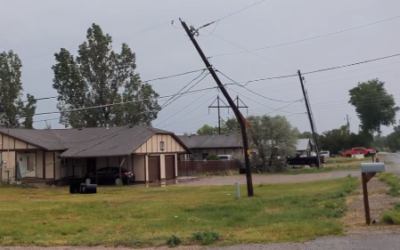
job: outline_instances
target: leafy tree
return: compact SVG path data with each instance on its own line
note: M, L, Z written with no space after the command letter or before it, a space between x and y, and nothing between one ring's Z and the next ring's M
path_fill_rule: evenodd
M218 127L213 127L209 125L206 124L201 127L201 128L196 131L197 135L211 135L218 134Z
M358 83L358 85L349 91L350 97L349 103L353 105L356 109L357 114L361 122L361 127L363 131L372 135L375 132L381 133L381 126L388 126L396 124L396 112L400 110L400 109L396 104L393 95L387 93L387 91L384 86L384 82L380 81L377 79L373 79L366 82Z
M157 118L157 114L161 109L157 101L158 95L149 84L141 81L139 74L135 72L136 68L136 56L126 44L122 44L121 53L117 53L112 50L112 37L108 34L104 34L100 26L93 24L87 31L86 41L79 45L78 56L74 57L67 49L61 48L60 52L55 54L56 64L52 67L54 74L53 87L59 94L57 107L61 112L60 124L74 127L87 126L92 127L110 124L116 125L137 124L151 125L152 121ZM62 112L71 109L78 109L90 106L102 106L101 108L87 109L82 111ZM106 106L109 104L126 102L120 105Z
M254 166L257 169L262 172L268 172L281 171L286 167L286 163L282 158L288 155L293 155L296 151L296 147L299 133L296 127L292 126L285 116L270 116L264 115L262 116L249 116L247 119L250 124L250 128L248 129L249 145L257 152L256 157L252 157Z
M400 125L394 127L394 131L390 134L386 136L386 146L390 148L392 150L400 150Z
M313 136L311 132L307 131L306 131L302 133L300 133L298 138L301 139L313 139Z
M221 124L221 134L234 134L232 135L238 134L238 133L240 130L239 126L237 122L236 118L231 118L226 121L222 123ZM215 126L215 127L205 124L197 131L197 135L210 135L219 134L219 130L218 126Z
M27 94L25 103L22 99L22 94L23 90L21 78L21 74L22 63L19 57L12 51L0 53L0 101L1 105L0 112L0 126L32 128L33 126L33 119L36 109L36 101L33 95Z

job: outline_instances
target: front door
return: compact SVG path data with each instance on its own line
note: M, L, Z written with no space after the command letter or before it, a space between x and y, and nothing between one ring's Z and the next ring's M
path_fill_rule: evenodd
M96 158L89 158L87 159L86 160L86 174L93 174L93 176L96 172Z
M18 173L18 176L22 178L29 177L36 177L36 154L32 153L18 153L17 156L17 160L18 162L17 167L20 169L17 169Z

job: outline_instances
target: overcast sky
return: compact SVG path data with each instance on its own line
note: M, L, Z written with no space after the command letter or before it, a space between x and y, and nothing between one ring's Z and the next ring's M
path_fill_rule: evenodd
M52 86L53 73L51 67L55 62L53 54L63 46L76 56L78 45L85 40L86 32L92 23L100 24L103 31L113 36L115 49L119 51L122 42L128 43L137 56L137 70L143 80L204 68L204 64L176 18L181 18L197 27L226 16L261 0L120 0L116 1L96 0L0 0L0 51L14 50L21 58L23 63L23 84L25 91L38 98L57 95ZM210 58L213 66L234 80L240 82L275 76L294 74L299 70L306 72L329 67L343 65L399 53L400 35L399 29L400 18L339 34L283 46L249 52L254 49L292 42L368 24L400 15L400 0L267 0L262 3L221 20L217 26L212 25L201 31L198 41L207 56L236 52L240 53ZM375 78L385 81L387 90L395 96L398 105L400 96L399 71L400 57L322 73L306 75L306 83L318 133L345 125L345 117L349 114L352 132L357 132L359 121L353 107L348 104L348 90L359 82ZM234 98L238 96L248 108L248 114L258 115L268 113L284 115L301 131L309 131L310 127L303 101L289 105L291 101L303 98L298 78L293 78L248 83L248 88L264 96L283 101L279 102L269 100L237 86L229 86L228 91ZM178 133L194 132L204 124L218 125L217 109L207 109L217 95L224 96L215 89L184 96L162 110L153 126ZM154 89L162 96L174 94L200 73L196 73L185 76L153 82ZM56 99L38 102L37 113L56 111ZM52 128L59 128L57 114L36 116L34 120L51 119ZM208 76L192 90L216 86L212 76ZM226 110L221 110L222 118L232 117L233 113ZM36 122L34 128L44 128L44 122ZM393 128L383 128L384 133L390 133ZM223 83L231 81L221 76ZM156 26L160 27L137 33ZM164 103L166 99L160 99L160 104ZM175 19L173 27L170 22Z

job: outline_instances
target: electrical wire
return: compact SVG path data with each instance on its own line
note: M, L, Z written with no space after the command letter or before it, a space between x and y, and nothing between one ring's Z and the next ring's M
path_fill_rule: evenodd
M397 16L389 18L370 23L338 31L329 33L327 34L319 35L303 39L292 41L290 42L277 44L259 48L250 50L248 50L253 52L256 51L264 50L273 48L286 46L295 44L311 40L318 39L334 35L359 29L374 25L381 23L395 20L400 18L400 16ZM214 55L208 58L212 58L224 56L238 54L245 53L241 51L237 51L237 52L226 53Z
M234 83L236 83L236 85L243 88L252 93L264 98L265 99L277 102L289 102L291 103L299 100L290 100L292 101L281 100L275 99L268 97L265 96L253 91L254 90L249 89L246 87L242 85L241 85L225 74L219 70L215 70L226 78Z
M154 126L157 126L155 127L159 126L165 122L169 120L183 111L199 100L209 93L212 90L209 90L188 105L186 106L182 109L170 116L166 119Z
M202 71L203 72L207 69L196 69L198 70L187 71L187 72L170 75L156 78L151 79L143 81L141 81L142 84L160 80L164 80L166 79L178 77L194 73ZM60 97L60 95L56 95L58 96L51 96L47 97L35 98L36 101L40 101L44 100L53 99ZM1 104L4 105L12 105L15 103L4 103L6 104ZM105 87L97 90L107 89L109 88ZM28 102L28 100L24 100L23 102Z
M163 109L165 108L175 101L179 98L180 98L181 91L182 91L192 83L198 79L203 75L203 77L199 80L186 91L189 91L196 86L202 81L210 74L208 73L207 72L204 76L203 74L205 73L205 70L202 72L196 77L187 84L175 94L176 95L172 97L166 102L165 102L161 108Z
M159 99L168 98L175 95L176 94L171 94L173 95L168 95L155 98L147 99L140 99L132 101L128 101L115 103L106 104L104 105L90 106L82 108L72 109L68 109L60 111L55 111L39 113L27 116L21 116L18 118L30 117L42 115L57 114L71 112L81 111L95 109L107 107L110 107L118 105L122 105L130 103L135 103L144 101L149 100ZM203 88L187 92L181 94L184 95L191 94L200 92L213 89L217 89L220 87L218 86L213 86L215 87L211 87Z
M216 97L215 95L213 96L211 97L213 98L208 99L204 102L199 105L184 115L174 121L175 122L169 123L170 124L164 126L164 128L169 126L173 124L178 121L184 117L185 117L189 114L193 112L198 109L198 108L202 106Z
M230 17L246 10L262 3L266 1L267 0L262 0L253 4L243 8L239 10L229 14L223 17L208 23L204 25L203 25L197 29L197 31L215 23L221 22L220 21Z

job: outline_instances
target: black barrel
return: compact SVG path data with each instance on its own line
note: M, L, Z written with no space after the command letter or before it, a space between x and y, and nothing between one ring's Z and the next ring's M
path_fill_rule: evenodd
M97 193L97 184L90 184L82 183L80 186L80 193L83 194L92 194Z

